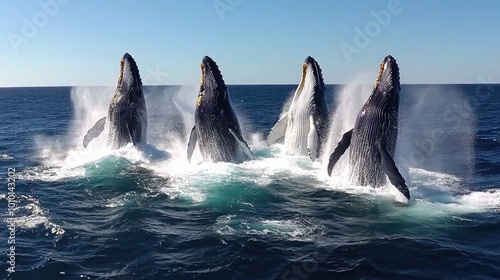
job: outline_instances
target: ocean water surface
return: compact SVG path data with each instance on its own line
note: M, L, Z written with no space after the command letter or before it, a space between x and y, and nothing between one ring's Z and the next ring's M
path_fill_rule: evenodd
M348 156L343 156L329 178L326 172L327 159L344 133L353 127L356 115L371 91L371 84L352 83L347 85L329 85L326 92L331 118L326 154L315 163L304 157L286 155L280 145L267 147L265 140L296 85L229 85L229 93L240 120L244 136L255 156L254 160L239 164L203 162L197 150L190 164L186 156L188 135L194 123L194 109L198 88L194 86L146 86L145 91L148 114L148 144L137 147L127 146L119 150L108 150L101 138L95 139L86 150L82 146L83 136L96 121L105 115L114 87L78 87L0 88L0 206L2 255L0 261L2 278L9 279L500 279L500 95L500 85L403 85L400 97L399 134L395 160L410 189L412 197L408 202L390 185L378 188L352 185L348 177ZM15 227L15 273L8 273L11 245L11 227ZM14 194L9 196L9 184L15 180Z

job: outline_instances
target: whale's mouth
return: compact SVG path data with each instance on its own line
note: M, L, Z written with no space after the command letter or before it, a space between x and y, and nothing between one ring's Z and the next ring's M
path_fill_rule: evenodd
M139 70L135 61L129 53L125 53L123 57L120 62L120 75L119 75L117 88L120 92L125 93L135 92L139 91L142 92L142 81L140 77Z
M390 54L383 59L380 65L379 70L373 89L370 99L380 103L386 104L386 102L394 103L398 103L399 99L399 91L401 90L400 81L399 67L394 58Z
M401 89L400 84L400 80L399 69L398 65L395 59L389 55L384 58L385 59L381 62L378 75L374 85L374 89L378 92L383 93L388 93L394 90L398 91Z
M314 92L324 92L324 82L321 69L319 65L315 59L310 56L308 56L305 60L302 66L302 74L300 83L296 91L295 98L298 98L301 94L307 88L314 89Z
M223 77L216 63L210 57L207 56L203 57L202 62L200 66L201 70L201 74L200 89L196 105L197 107L201 105L202 101L208 98L214 101L215 105L219 100L220 102L219 98L225 98L226 96L227 88L223 79Z
M196 107L199 107L205 94L205 76L206 78L205 66L203 62L202 62L200 66L201 70L201 75L200 88L198 96L196 103Z

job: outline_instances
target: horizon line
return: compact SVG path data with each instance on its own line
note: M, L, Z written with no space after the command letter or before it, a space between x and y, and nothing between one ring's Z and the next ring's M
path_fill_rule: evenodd
M0 86L0 89L7 88L42 88L47 87L45 88L68 87L110 87L113 85L30 85L26 86ZM496 85L500 85L500 82L489 82L487 83L441 83L443 84L437 83L403 83L400 85L476 85L481 84ZM299 85L295 83L288 84L290 83L277 83L255 84L247 84L241 83L243 84L225 84L228 86L281 86L285 85L288 86ZM142 86L158 86L162 87L167 86L198 86L198 84L145 84ZM348 85L354 83L325 83L325 85L332 85L339 86Z

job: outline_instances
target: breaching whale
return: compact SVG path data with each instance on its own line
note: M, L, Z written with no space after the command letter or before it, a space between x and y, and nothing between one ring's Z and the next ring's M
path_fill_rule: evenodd
M302 78L296 90L287 113L282 116L272 129L267 139L267 144L270 145L279 141L284 141L284 146L287 153L299 155L309 155L313 161L320 155L322 144L327 132L328 122L328 112L324 94L325 90L325 86L320 66L314 58L308 56L302 66Z
M91 140L100 135L105 128L107 129L107 141L110 147L115 148L119 148L131 143L135 145L146 142L147 124L147 112L142 83L137 65L135 61L130 54L126 52L120 62L120 72L117 87L110 103L107 116L101 119L88 131L83 140L83 146L86 147Z
M247 160L253 159L253 154L242 136L241 128L236 114L232 107L226 84L216 63L210 57L206 56L202 59L201 68L201 82L199 94L196 102L195 117L195 126L192 128L189 140L187 154L189 162L197 143L204 161L240 163Z
M394 58L390 55L385 57L380 66L379 72L371 94L369 98L361 109L357 116L354 128L344 134L338 145L330 157L327 171L330 176L334 166L345 151L350 145L350 156L349 160L351 176L356 184L376 186L380 186L386 183L386 174L390 181L406 198L410 200L410 194L404 179L399 172L393 159L397 142L400 81L399 68Z

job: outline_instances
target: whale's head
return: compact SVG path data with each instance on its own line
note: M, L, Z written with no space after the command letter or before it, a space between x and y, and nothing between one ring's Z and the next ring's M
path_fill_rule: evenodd
M305 98L311 102L316 101L317 103L323 103L325 87L321 68L316 60L309 55L305 60L302 67L302 74L301 81L296 91L294 96L294 100L301 98ZM317 102L319 100L320 102Z
M117 88L115 93L120 100L124 100L139 101L144 99L142 81L140 77L139 70L135 61L129 53L125 53L123 57L120 62L120 74L118 80Z
M399 93L401 89L400 82L400 76L398 64L397 64L395 59L391 55L387 55L384 59L380 65L379 72L372 91L370 98L371 104L376 104L384 108L396 108L397 111L399 104Z
M108 140L111 146L118 148L123 146L131 142L135 144L145 142L147 131L147 112L142 83L137 65L134 59L126 52L120 62L120 71L117 86L113 97L109 106L106 122L109 129L109 133Z
M209 57L205 56L202 60L201 67L201 76L200 89L198 97L196 104L196 108L203 108L205 111L211 108L224 108L228 104L229 100L227 92L227 87L223 79L223 77L216 63Z

